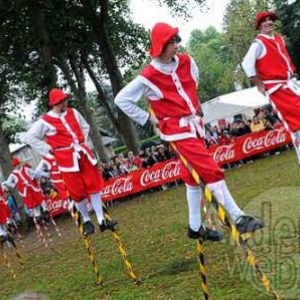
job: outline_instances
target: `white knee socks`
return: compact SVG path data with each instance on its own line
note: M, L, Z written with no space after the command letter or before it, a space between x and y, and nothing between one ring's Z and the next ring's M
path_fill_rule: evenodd
M200 210L201 208L202 192L199 186L191 186L186 184L186 194L188 206L189 216L189 225L192 230L197 231L198 231L202 223Z
M223 205L229 214L233 221L236 221L237 218L244 214L243 212L238 206L232 196L224 180L223 180L213 183L207 185L214 195L218 201L220 203Z
M41 215L41 211L39 206L37 206L32 209L32 214L34 218L42 216Z
M47 207L46 202L44 199L41 204L43 211L48 211Z
M96 214L97 218L99 224L101 224L104 219L102 204L101 196L100 192L92 194L91 193L90 198L91 204Z
M0 236L6 236L6 231L4 225L0 224Z
M80 202L75 203L75 205L77 209L80 213L83 219L83 222L89 221L91 220L89 216L87 208L87 204L86 199L85 199Z

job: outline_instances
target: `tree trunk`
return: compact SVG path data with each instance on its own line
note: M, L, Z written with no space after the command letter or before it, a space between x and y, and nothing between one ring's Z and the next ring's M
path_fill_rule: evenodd
M64 74L76 98L79 102L84 116L86 120L90 126L90 132L89 134L92 140L94 147L94 149L100 158L100 159L104 161L108 161L108 157L104 146L102 141L102 137L100 133L99 128L95 120L92 110L88 107L87 102L87 96L85 88L84 79L83 75L78 68L73 60L74 59L70 59L70 63L73 71L75 75L78 86L77 87L75 81L72 76L70 70L65 62L61 61L59 66Z
M108 162L108 154L103 143L101 134L100 133L98 125L95 120L93 109L92 109L87 105L86 104L86 100L83 104L82 109L84 115L86 119L90 126L90 136L93 142L94 148L97 153L102 161L107 162ZM82 98L79 99L82 100Z
M32 14L35 26L41 49L41 55L42 53L44 71L43 86L47 87L48 91L57 85L57 78L56 71L54 65L52 61L52 51L50 38L48 30L46 25L45 18L43 1L35 0L31 0Z
M137 132L132 122L126 122L128 119L126 115L122 111L118 109L118 113L119 119L116 119L108 103L109 100L103 91L101 85L97 79L96 75L90 67L88 61L83 57L83 62L86 69L95 86L98 93L98 98L100 103L104 106L111 121L114 126L120 135L123 141L128 147L131 150L137 155L138 150L136 141L138 140ZM131 138L132 137L127 137L127 135L133 135L134 144Z
M90 22L97 37L98 42L101 50L101 56L103 60L107 70L111 83L114 96L122 89L123 85L123 81L122 76L117 64L116 58L110 39L108 31L106 25L106 21L108 14L108 0L100 0L100 15L97 15L97 13L93 6L93 0L81 0L86 18L86 20ZM119 131L123 140L129 149L137 153L138 151L138 136L137 131L131 120L119 109L117 109L119 121L121 126Z

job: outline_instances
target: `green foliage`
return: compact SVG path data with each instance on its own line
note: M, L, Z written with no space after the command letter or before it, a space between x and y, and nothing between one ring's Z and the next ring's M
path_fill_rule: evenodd
M15 117L10 116L4 118L2 126L5 136L5 138L8 144L10 143L14 143L18 142L16 134L18 133L26 130L28 125L26 121L23 119L22 119Z
M202 10L206 8L206 0L188 0L184 1L176 0L157 0L160 5L165 5L169 8L171 13L176 17L187 19L191 16L193 10L198 8L202 9Z
M299 73L300 71L300 25L300 1L295 1L293 4L289 5L287 0L282 1L280 0L273 0L273 3L276 8L276 11L280 19L282 25L281 30L282 34L284 34L287 40L287 46L292 57L292 59L298 70Z
M218 32L214 27L210 27L204 31L198 30L193 30L189 40L187 50L194 59L199 68L200 76L198 89L201 101L204 102L218 96L229 92L233 90L233 83L234 79L232 74L233 72L234 66L228 55L222 39L222 34Z
M267 1L231 0L226 9L223 25L224 35L224 47L226 47L228 56L235 66L235 82L244 87L250 87L250 83L243 71L240 65L252 42L256 34L254 26L254 17L258 10L266 10L267 6Z

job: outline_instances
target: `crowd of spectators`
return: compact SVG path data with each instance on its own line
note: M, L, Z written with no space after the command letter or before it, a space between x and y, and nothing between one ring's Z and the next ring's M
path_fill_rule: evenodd
M233 143L236 138L250 133L259 132L263 130L271 130L281 125L280 120L275 112L271 106L266 107L254 109L254 114L252 119L243 119L241 115L240 118L235 118L232 123L227 123L226 125L212 126L208 124L206 128L206 132L205 141L207 147L214 145L227 145Z
M282 124L271 106L268 106L260 108L254 109L254 114L252 119L244 119L242 116L235 118L233 122L217 126L206 125L206 131L205 142L207 147L215 145L227 145L233 143L236 138L248 134L265 130L271 130ZM157 145L153 145L139 151L138 155L135 155L131 150L126 154L119 154L111 158L107 163L100 161L98 166L103 176L104 180L107 180L116 176L125 175L134 170L142 168L148 168L154 165L155 163L165 161L175 156L170 146L161 143Z
M140 151L136 157L132 151L130 151L125 155L121 153L116 156L111 158L109 162L107 163L100 161L98 166L102 174L105 181L113 177L126 174L134 170L142 168L147 168L152 166L156 163L165 161L174 157L174 153L172 151L170 147L163 144L153 145L150 147Z

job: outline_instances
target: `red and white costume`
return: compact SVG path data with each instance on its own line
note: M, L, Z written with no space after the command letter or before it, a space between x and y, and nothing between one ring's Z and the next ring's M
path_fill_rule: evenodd
M0 183L0 225L5 225L10 217L11 217L11 213L9 208L6 203L6 196L5 192L3 188ZM0 235L2 235L1 232Z
M83 218L84 223L90 221L87 208L86 199L89 198L97 217L98 222L101 226L104 220L104 216L102 207L101 192L103 185L103 180L101 175L96 166L97 162L92 152L86 144L87 139L90 127L78 111L72 108L67 108L66 100L71 96L59 89L55 88L49 92L49 106L54 108L44 115L32 125L26 135L26 142L44 157L53 155L52 159L55 159L59 171L61 171L63 181L69 197L76 202L76 206Z
M203 137L205 133L203 120L199 115L199 100L197 94L198 69L192 58L186 54L179 54L174 57L174 61L170 64L162 64L157 59L153 59L151 63L142 70L140 75L125 87L116 97L115 102L119 107L135 121L144 125L150 114L135 105L135 104L142 96L146 96L155 115L159 121L159 130L161 139L175 143L180 152L186 157L188 157L189 161L205 183L212 183L223 179L224 175L204 146ZM183 164L181 170L183 178L189 185L197 185L187 169ZM196 147L198 151L194 151Z
M292 135L293 132L296 142L295 144L299 162L300 162L300 147L299 143L300 139L300 85L292 77L295 72L295 68L286 49L284 39L279 35L271 35L258 34L254 41L251 45L242 63L242 65L248 77L258 76L264 82L267 97L272 105L278 112L278 114L285 126Z
M92 152L86 145L86 141L89 130L89 126L78 111L72 108L68 108L67 110L59 114L55 113L54 111L50 111L44 115L37 121L33 125L27 133L26 138L26 142L36 150L43 156L49 155L50 149L53 154L57 163L59 169L62 173L65 183L71 198L77 202L81 201L91 194L100 192L103 186L103 180L95 165L97 162Z
M147 97L152 110L159 121L158 125L161 139L174 143L181 154L185 157L204 183L207 184L225 206L235 221L243 212L236 205L227 188L224 178L224 174L205 147L203 138L205 134L204 123L199 113L199 101L197 93L198 75L198 69L193 59L188 54L180 54L174 55L170 63L163 63L160 56L170 40L178 34L178 29L163 23L157 23L151 33L151 45L150 53L153 58L150 64L141 71L140 75L124 87L115 98L115 104L133 120L141 125L145 125L150 114L137 106L137 102L143 97ZM189 213L189 224L193 230L197 231L201 224L200 204L201 190L188 169L181 163L181 171L182 179L186 182Z
M44 199L43 198L39 184L36 178L35 178L37 174L32 169L30 166L25 164L26 165L14 169L5 182L3 182L4 185L13 188L17 188L18 192L22 198L24 203L28 209L32 209L41 205Z

